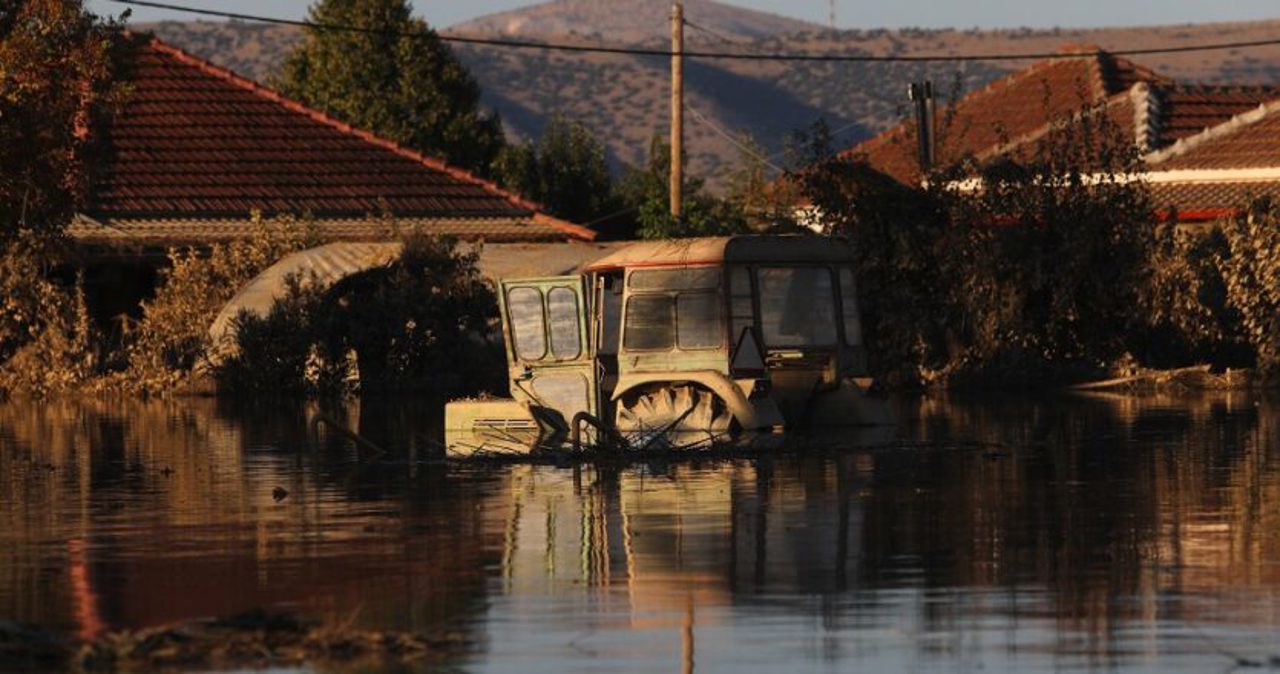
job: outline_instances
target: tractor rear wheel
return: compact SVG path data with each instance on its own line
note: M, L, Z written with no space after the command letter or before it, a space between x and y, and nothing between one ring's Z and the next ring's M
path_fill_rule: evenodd
M624 395L617 407L616 426L619 431L626 433L685 433L689 432L708 433L715 435L730 435L736 426L734 416L720 397L705 388L689 384L665 384L647 388L637 393Z

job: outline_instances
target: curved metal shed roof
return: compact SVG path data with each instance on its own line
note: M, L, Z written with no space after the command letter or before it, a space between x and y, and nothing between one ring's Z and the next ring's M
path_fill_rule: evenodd
M783 236L749 235L739 236L660 240L635 243L587 265L586 271L596 271L653 266L687 266L719 265L728 262L846 262L852 259L852 251L848 244L840 240L823 237L787 235Z

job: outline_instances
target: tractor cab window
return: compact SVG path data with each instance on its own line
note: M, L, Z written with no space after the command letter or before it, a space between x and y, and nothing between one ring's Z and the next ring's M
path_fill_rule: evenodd
M507 303L515 354L519 360L534 361L542 359L546 354L546 327L543 309L542 293L538 289L530 287L517 287L509 290L507 297Z
M506 301L514 353L518 360L527 362L547 360L560 361L576 360L583 355L581 310L578 292L567 286L556 286L545 289L520 285L507 290Z
M675 344L674 296L665 294L634 295L627 301L624 337L624 345L627 350L670 350Z
M763 340L767 347L832 347L837 345L836 305L834 285L831 270L825 267L766 267L757 269L757 281L760 305L760 320Z
M624 349L632 351L695 350L721 347L723 342L723 304L720 289L722 271L718 268L694 268L690 269L650 270L633 271L627 281L632 292L626 304L623 343Z

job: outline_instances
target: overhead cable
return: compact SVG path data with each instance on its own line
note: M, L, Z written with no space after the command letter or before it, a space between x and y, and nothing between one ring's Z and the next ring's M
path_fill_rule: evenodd
M709 119L691 105L686 104L686 108L694 117L716 133L728 141L744 153L780 173L786 173L785 169L770 160L770 158L760 153L758 149L751 147L717 124Z
M637 56L671 57L675 54L669 49L623 47L472 37L449 34L438 34L433 31L397 32L348 25L284 19L143 0L110 0L119 4L168 10L222 18L301 27L310 29L370 34L404 38L421 38L434 36L443 42L495 47L579 53L615 54ZM1054 58L1086 58L1095 56L1095 52L1036 52L993 54L900 55L792 53L753 53L698 51L684 51L680 53L684 58L792 62L950 62L1038 60ZM1107 53L1122 56L1153 55L1235 49L1280 45L1280 37L1258 40L1147 48L1114 50Z

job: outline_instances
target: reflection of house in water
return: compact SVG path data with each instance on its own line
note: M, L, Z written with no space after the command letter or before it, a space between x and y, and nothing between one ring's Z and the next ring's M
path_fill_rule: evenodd
M365 627L427 630L463 619L475 610L485 582L481 573L502 540L481 525L483 513L474 506L479 495L453 494L444 507L426 508L353 483L371 477L349 446L308 440L305 417L299 409L258 410L256 419L220 408L215 400L203 399L180 402L90 401L0 405L0 513L0 614L88 637L109 629L146 626L237 613L262 606L299 610L322 619ZM424 478L418 486L441 494L444 475ZM277 503L272 494L274 487L287 489L288 497ZM409 479L400 471L375 485Z
M640 633L667 658L720 640L748 650L767 646L736 641L766 623L775 638L806 640L802 657L825 657L882 638L889 648L925 659L972 642L985 654L1030 641L1043 653L1070 652L1100 666L1144 638L1177 639L1184 624L1275 625L1280 598L1280 455L1280 413L1269 402L1225 397L1180 401L1021 397L1004 401L933 400L899 415L921 442L895 449L611 469L514 466L495 470L407 465L404 455L368 465L349 444L308 437L301 410L227 411L212 401L6 404L0 413L0 615L83 633L235 612L263 604L364 626L422 630L444 625L488 636L483 648L519 655L532 638L547 648L563 648L580 631L612 632L595 645L622 654ZM276 485L290 492L279 504L270 495ZM1152 652L1168 645L1137 643Z

